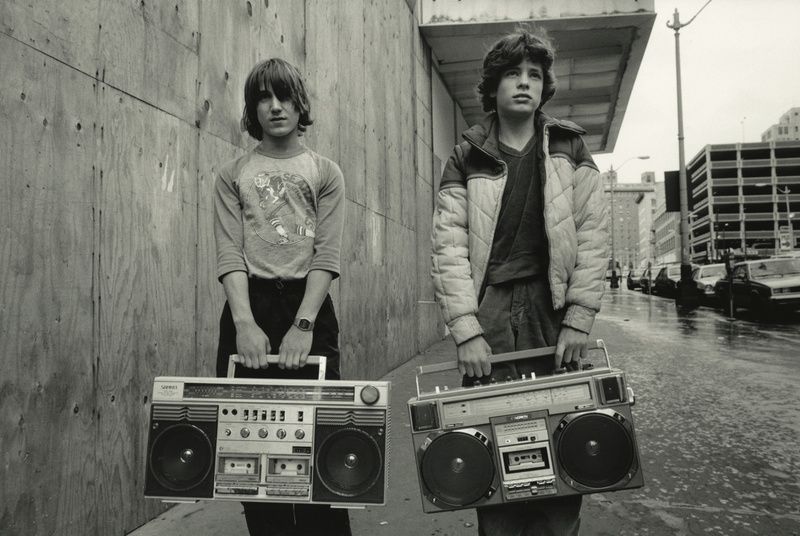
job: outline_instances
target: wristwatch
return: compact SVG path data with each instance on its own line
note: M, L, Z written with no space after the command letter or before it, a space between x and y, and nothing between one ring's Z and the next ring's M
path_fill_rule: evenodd
M306 318L299 317L294 319L293 324L296 327L300 330L308 332L313 331L314 326L314 322Z

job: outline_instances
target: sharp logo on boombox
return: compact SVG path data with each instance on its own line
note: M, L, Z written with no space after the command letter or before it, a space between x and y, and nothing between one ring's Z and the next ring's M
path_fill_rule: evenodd
M374 382L311 380L279 380L232 378L162 378L155 379L146 462L145 496L166 501L219 500L321 504L344 507L384 504L386 491L385 471L388 422L389 382Z
M419 392L419 376L456 367L457 363L419 366L417 380L418 396L409 400L409 410L423 509L427 513L560 496L612 491L642 487L643 479L631 412L633 392L627 387L624 372L611 368L602 340L592 350L602 350L606 358L606 367L532 379L525 379L425 393ZM553 354L553 348L492 356L493 363Z

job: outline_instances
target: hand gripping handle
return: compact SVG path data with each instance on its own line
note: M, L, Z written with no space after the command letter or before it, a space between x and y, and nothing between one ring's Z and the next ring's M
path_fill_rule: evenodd
M326 370L327 360L326 356L316 355L308 355L307 365L318 365L319 369L318 380L324 380L326 376ZM237 354L232 354L229 358L227 377L231 378L235 377L235 364L243 362L243 358ZM279 355L270 354L266 356L268 364L273 365L277 364L279 361Z
M493 364L530 358L555 355L556 347L552 346L550 347L545 347L491 355L488 361ZM419 366L416 370L417 397L420 395L419 382L419 377L422 375L451 370L458 368L458 360ZM597 339L594 345L589 345L586 350L602 350L608 368L612 368L606 347L602 339Z

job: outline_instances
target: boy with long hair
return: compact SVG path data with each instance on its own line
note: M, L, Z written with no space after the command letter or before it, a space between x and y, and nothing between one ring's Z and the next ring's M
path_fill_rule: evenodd
M229 354L240 354L245 370L240 376L272 378L316 378L316 371L304 368L309 354L327 356L327 379L339 379L338 323L329 293L330 282L339 275L344 215L344 180L338 165L302 144L300 136L311 123L309 98L299 70L284 60L273 58L254 65L244 86L245 103L241 127L260 143L247 153L221 167L215 185L215 235L217 251L217 273L228 299L221 315L217 365L218 376L226 376ZM322 505L243 503L250 536L319 535L351 535L347 511ZM267 354L279 353L279 364L268 367Z
M578 369L586 352L588 336L603 295L606 259L607 209L599 173L580 135L586 132L574 123L548 117L540 108L555 94L554 49L546 38L522 29L499 40L486 54L478 90L487 116L484 122L468 129L446 164L438 193L432 233L432 273L436 297L456 345L459 365L465 384L551 374L558 368ZM578 535L581 495L477 508L479 535ZM555 359L534 359L491 365L489 355L555 345Z

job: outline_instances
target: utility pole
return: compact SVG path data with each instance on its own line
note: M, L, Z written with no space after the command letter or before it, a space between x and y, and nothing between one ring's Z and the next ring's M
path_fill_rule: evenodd
M787 221L787 226L790 238L790 250L794 250L794 245L795 241L793 231L792 219L791 217L789 199L789 195L791 191L788 186L783 189L777 186L776 187L777 191L785 196L786 213Z
M611 164L609 171L610 191L611 241L611 273L610 288L614 289L619 288L618 277L616 271L615 244L614 231L615 227L614 192L614 188L616 180L616 172Z
M690 24L697 16L712 0L708 0L704 6L686 23L680 23L678 8L674 11L672 25L667 21L667 26L674 30L675 38L677 90L678 137L679 153L679 176L680 210L681 267L681 276L676 295L676 304L689 307L697 307L699 303L699 297L692 282L689 249L688 201L684 144L682 97L680 59L680 29Z

